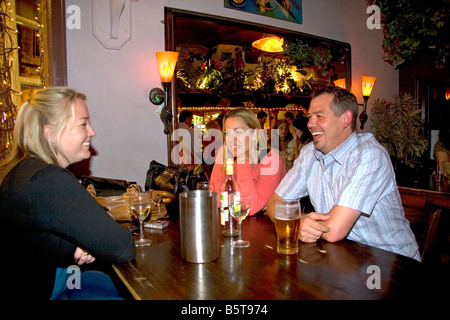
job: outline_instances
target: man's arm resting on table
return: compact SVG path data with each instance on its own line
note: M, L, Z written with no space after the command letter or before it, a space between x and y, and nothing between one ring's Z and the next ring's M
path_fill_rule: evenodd
M300 224L304 224L304 228L301 227L300 241L308 242L302 239L303 236L307 240L310 233L309 227L314 223L314 225L319 224L328 228L328 231L324 231L320 237L330 242L336 242L345 238L352 228L361 213L360 211L346 207L334 205L328 214L311 213L315 215L307 214ZM328 216L327 220L322 216ZM318 219L313 222L308 220L313 220Z
M328 214L323 214L312 212L302 216L299 235L299 239L304 242L316 242L320 237L330 242L334 242L342 240L348 234L361 213L360 211L345 207L335 205ZM275 210L275 204L278 199L283 199L275 193L268 202L266 212L270 219L274 222Z

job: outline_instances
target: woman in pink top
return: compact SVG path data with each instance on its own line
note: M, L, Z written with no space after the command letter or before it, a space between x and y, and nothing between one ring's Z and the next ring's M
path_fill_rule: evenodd
M225 180L225 159L234 158L235 162L234 176L240 187L241 192L250 194L251 208L249 215L253 215L265 208L266 205L281 180L287 172L284 164L277 150L272 150L266 154L267 150L267 143L264 139L259 139L260 124L255 114L250 110L243 108L238 108L230 111L224 116L223 123L224 145L226 151L224 154L222 146L218 151L217 155L210 179L214 186L214 190L220 197L220 188ZM262 138L266 135L261 135Z

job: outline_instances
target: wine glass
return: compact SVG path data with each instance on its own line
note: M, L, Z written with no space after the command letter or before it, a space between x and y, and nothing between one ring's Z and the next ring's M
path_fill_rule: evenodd
M250 241L242 240L241 229L241 225L242 221L246 218L249 213L250 207L250 198L249 194L236 192L238 193L229 193L229 201L228 206L230 213L234 219L238 222L239 230L239 239L232 242L232 246L241 248L250 246Z
M140 239L135 241L135 245L138 247L147 246L151 244L151 240L144 238L143 226L143 222L147 217L151 211L152 206L152 202L150 192L144 193L133 193L130 197L130 204L131 214L136 217L139 221L140 227Z

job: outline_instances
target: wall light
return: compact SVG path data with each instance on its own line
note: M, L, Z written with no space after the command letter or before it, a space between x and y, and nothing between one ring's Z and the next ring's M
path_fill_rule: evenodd
M172 107L169 104L168 94L170 86L174 73L179 53L171 51L160 51L156 53L160 77L164 88L164 92L159 88L153 88L150 92L149 99L153 104L158 105L165 103L165 105L161 111L160 118L164 125L164 132L167 136L168 144L168 160L170 164L170 150L169 146L171 141L169 133L170 133L169 126L172 121L173 117Z
M446 88L445 91L445 98L446 100L450 100L450 88Z
M344 89L346 89L346 79L344 78L340 78L338 79L333 81L334 85L338 87L340 87Z
M276 36L267 36L263 38L258 40L257 40L252 43L252 46L260 50L267 52L280 52L284 51L283 48L284 39Z
M368 117L366 111L367 106L367 102L369 98L375 83L376 79L376 77L364 76L362 76L362 89L364 101L364 107L362 113L361 113L359 118L361 123L360 129L364 129L364 123L367 121Z

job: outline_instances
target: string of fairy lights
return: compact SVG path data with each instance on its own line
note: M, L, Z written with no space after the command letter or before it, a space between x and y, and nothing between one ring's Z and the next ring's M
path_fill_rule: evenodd
M12 78L14 72L19 72L19 70L14 70L14 58L16 51L20 51L20 47L16 45L18 32L14 18L14 9L10 2L6 0L0 0L0 159L6 158L13 141L13 129L19 106L14 103L13 97L23 95L19 88L14 88ZM35 1L37 15L34 18L38 25L36 32L36 37L40 39L44 26L41 22L42 18L39 1ZM44 74L42 71L42 66L44 62L44 48L42 41L38 41L40 53L40 65L36 70L39 75L42 86L44 83ZM16 53L16 57L20 56Z
M0 5L0 99L0 110L1 114L0 129L1 136L0 145L0 157L5 158L12 141L12 133L17 112L17 108L12 101L12 95L17 93L12 88L11 71L13 64L13 52L18 49L14 47L13 35L18 31L10 27L12 19L9 15L10 5L8 1L1 0Z

